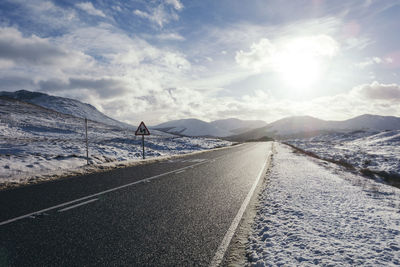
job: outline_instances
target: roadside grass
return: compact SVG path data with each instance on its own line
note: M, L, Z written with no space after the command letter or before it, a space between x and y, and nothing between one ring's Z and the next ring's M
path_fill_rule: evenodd
M348 171L355 171L361 174L365 177L373 179L380 178L390 185L400 188L400 175L395 173L389 173L385 171L376 171L366 168L358 169L354 166L348 162L343 159L337 160L326 158L321 157L314 153L309 151L304 150L293 145L285 142L282 143L294 149L294 153L300 153L315 158L329 162L345 167Z

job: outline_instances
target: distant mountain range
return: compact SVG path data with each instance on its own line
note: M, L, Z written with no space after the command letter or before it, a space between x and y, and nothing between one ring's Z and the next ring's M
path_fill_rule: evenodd
M221 137L235 141L239 141L265 139L265 137L279 138L308 137L330 132L348 132L361 130L370 131L395 130L400 130L400 118L392 116L382 116L365 114L354 118L342 121L327 121L308 116L299 116L284 118L268 124L260 120L241 120L232 118L208 122L196 119L189 119L175 120L159 124L150 128L156 133L161 134L160 132L153 130L159 130L165 133L189 136L204 136ZM91 105L73 99L53 96L43 93L22 90L14 92L0 92L0 97L16 100L35 105L63 114L71 115L78 118L84 118L107 125L127 129L137 129L134 126L118 121L107 116L99 111Z
M327 121L308 116L297 116L281 119L268 124L263 121L252 121L233 119L220 120L209 122L193 119L174 120L154 126L153 128L170 133L192 136L208 136L227 137L227 139L236 141L255 140L261 139L265 137L279 138L308 137L328 132L348 132L360 130L378 131L383 130L400 130L400 118L391 116L382 116L365 114L345 121Z
M364 115L358 116L354 118L342 121L327 121L308 116L298 116L285 118L271 123L266 126L237 135L231 136L230 139L233 140L240 141L252 139L256 140L267 136L275 138L291 138L298 137L298 138L315 136L319 134L331 132L349 132L362 130L367 131L398 130L400 130L400 118L392 116L384 116L365 114Z
M52 110L59 112L59 113L71 115L80 118L86 118L90 120L102 123L107 125L130 129L136 129L134 126L118 121L107 116L99 111L93 106L89 104L83 103L77 100L73 99L54 96L49 95L44 93L27 91L25 90L20 90L15 92L0 92L0 96L6 97L17 100L32 104Z
M263 121L257 120L242 120L231 118L230 119L218 120L210 122L206 122L201 120L195 119L189 119L175 120L163 123L157 125L152 127L152 128L169 133L190 136L204 136L225 137L241 133L257 128L267 125L267 123Z

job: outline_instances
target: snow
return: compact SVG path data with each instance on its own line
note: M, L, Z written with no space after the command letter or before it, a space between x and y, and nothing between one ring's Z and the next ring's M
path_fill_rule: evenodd
M400 174L400 130L392 130L388 131L358 131L350 133L335 133L316 136L311 138L286 140L286 142L307 151L312 152L323 158L338 160L343 160L360 169L367 168L374 171L384 171L388 173Z
M276 152L274 155L266 186L260 197L260 206L255 219L247 248L248 266L306 266L311 265L334 266L387 266L400 264L400 189L376 182L345 171L336 165L295 153L287 146L275 143Z
M34 105L14 100L5 99L0 97L0 187L8 184L31 182L72 173L80 173L90 171L95 171L100 168L130 164L142 160L142 143L140 136L134 137L134 130L118 128L93 121L88 122L89 151L91 167L86 167L86 153L84 129L84 120L73 116L60 113ZM213 138L198 138L180 137L150 129L151 135L145 137L146 158L151 159L162 157L168 157L230 145L233 143Z

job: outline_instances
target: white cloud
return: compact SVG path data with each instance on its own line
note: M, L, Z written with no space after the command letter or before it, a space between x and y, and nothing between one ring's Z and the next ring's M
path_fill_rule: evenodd
M91 2L83 2L81 3L77 3L75 6L91 15L95 16L106 17L106 15L100 10L95 8Z
M171 5L177 10L179 10L183 9L183 4L178 0L165 0L165 3Z
M393 62L393 59L389 57L387 57L383 59L379 57L370 57L368 58L367 58L363 61L356 64L357 67L361 69L375 65L384 64L389 64Z
M27 1L25 0L11 0L12 4L18 5L18 12L25 16L29 16L34 24L34 27L36 23L45 28L42 30L57 31L62 31L74 25L79 22L79 18L76 14L76 10L75 9L60 7L55 5L52 1L34 0Z
M262 67L268 70L272 68L274 64L274 57L276 56L277 50L274 44L273 44L267 39L263 38L257 43L253 43L250 48L250 51L246 52L242 51L238 51L235 58L236 62L241 66L245 68L253 69L257 71L261 71Z
M139 10L134 10L134 14L142 18L148 19L150 21L157 24L159 27L163 27L164 25L172 20L176 20L179 18L178 17L175 13L171 14L165 11L163 6L161 5L152 10L151 13L146 12Z
M177 33L163 33L156 36L156 37L161 40L165 40L180 41L184 41L185 39L184 37Z
M132 12L137 16L146 19L162 28L164 25L169 23L169 22L178 20L179 18L178 14L173 10L179 11L183 9L183 6L179 0L167 0L155 6L149 4L147 8L148 11L139 10L137 9ZM174 9L167 8L167 6L172 6Z

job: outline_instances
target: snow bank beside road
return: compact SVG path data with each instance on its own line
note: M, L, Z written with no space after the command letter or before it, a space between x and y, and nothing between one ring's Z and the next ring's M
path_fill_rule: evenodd
M77 172L84 171L86 164L85 151L85 145L82 138L71 138L59 139L55 138L37 139L13 139L9 138L4 142L0 142L0 152L5 153L0 156L0 186L5 184L16 183L33 182L46 176L68 174L71 171ZM89 150L90 164L99 165L101 169L102 164L106 163L108 167L135 161L140 161L142 158L142 144L140 138L135 139L132 132L115 131L107 134L115 134L114 139L111 136L105 137L92 138ZM146 152L145 153L147 159L177 155L206 150L214 148L228 146L233 143L217 139L207 138L167 137L156 136L151 138L147 137L145 141ZM94 165L90 169L95 169Z
M247 250L249 265L259 266L272 265L296 266L301 265L333 265L337 266L358 265L365 265L384 266L400 264L400 189L383 184L343 171L335 165L294 153L285 145L276 145L277 152L274 157L269 175L269 180L261 198L261 207L256 216Z

